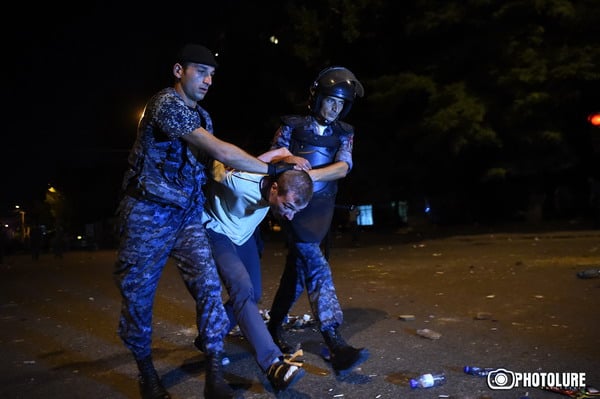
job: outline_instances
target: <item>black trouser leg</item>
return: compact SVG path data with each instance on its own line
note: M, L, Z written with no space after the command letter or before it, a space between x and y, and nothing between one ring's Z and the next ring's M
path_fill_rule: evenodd
M296 268L296 257L294 249L290 248L287 256L284 270L280 280L279 286L274 298L269 314L270 318L269 325L274 327L282 325L293 304L296 299L296 288L298 276Z
M296 259L293 248L290 248L282 276L269 313L268 329L275 343L283 353L290 353L294 352L294 347L283 339L283 323L291 308L296 299L296 289L298 276L295 263Z

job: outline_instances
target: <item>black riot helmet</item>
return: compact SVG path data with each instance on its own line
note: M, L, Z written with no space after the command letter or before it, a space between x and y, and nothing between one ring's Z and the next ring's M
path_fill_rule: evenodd
M362 85L351 71L346 68L339 66L332 66L321 71L313 83L310 88L309 104L309 108L312 114L316 116L320 110L321 106L321 102L324 97L331 96L339 98L344 100L344 107L337 119L343 119L349 112L355 98L364 96L364 89Z

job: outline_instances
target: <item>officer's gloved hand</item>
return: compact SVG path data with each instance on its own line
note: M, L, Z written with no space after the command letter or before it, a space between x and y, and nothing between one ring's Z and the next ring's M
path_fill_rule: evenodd
M268 163L268 175L271 177L275 177L284 172L288 170L290 170L294 168L295 164L282 161L278 161L280 162L272 163Z

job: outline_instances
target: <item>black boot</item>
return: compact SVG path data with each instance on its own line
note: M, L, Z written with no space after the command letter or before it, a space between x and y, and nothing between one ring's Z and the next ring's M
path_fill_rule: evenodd
M282 353L287 354L291 354L296 352L296 348L285 340L283 337L283 328L281 324L277 324L269 322L268 326L268 330L275 344L278 346Z
M347 344L343 338L335 328L330 330L322 331L325 342L329 348L330 352L332 367L338 376L344 376L350 372L360 364L367 360L369 353L367 349L363 348L355 348Z
M170 396L162 384L153 363L151 356L137 361L138 368L140 373L138 378L139 382L140 391L142 399L170 399Z
M206 378L205 382L204 395L206 399L234 399L238 397L235 392L227 383L224 378L222 367L222 353L217 353L219 354L207 355L206 360Z

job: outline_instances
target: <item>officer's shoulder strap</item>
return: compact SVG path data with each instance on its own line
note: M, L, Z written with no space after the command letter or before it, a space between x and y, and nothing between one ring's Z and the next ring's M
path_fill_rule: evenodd
M305 116L297 115L285 115L281 117L281 122L286 125L293 127L301 126L305 124L306 122L306 118Z
M335 124L341 132L343 134L353 134L354 132L354 127L351 125L345 122L341 121L337 121Z

